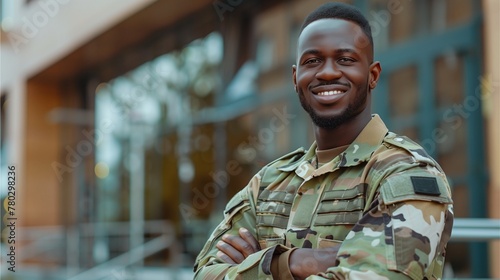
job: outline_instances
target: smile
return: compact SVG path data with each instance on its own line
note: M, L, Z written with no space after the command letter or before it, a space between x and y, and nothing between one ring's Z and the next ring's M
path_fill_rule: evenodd
M325 96L336 95L345 93L345 91L341 90L334 90L330 91L323 91L316 94L320 96Z

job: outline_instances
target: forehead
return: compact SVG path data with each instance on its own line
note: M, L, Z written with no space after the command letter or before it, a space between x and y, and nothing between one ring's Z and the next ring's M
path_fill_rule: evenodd
M355 23L350 21L339 19L320 19L309 24L302 32L298 40L298 50L299 54L307 49L321 47L321 45L335 46L335 48L353 48L360 51L363 50L367 51L370 46L369 40L360 27Z

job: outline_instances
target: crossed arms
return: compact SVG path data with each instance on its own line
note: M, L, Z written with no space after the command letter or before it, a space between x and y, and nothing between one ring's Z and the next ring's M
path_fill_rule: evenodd
M450 238L453 219L453 213L447 185L444 178L436 177L441 194L437 196L422 195L414 193L411 184L405 186L403 180L409 180L407 176L395 175L384 180L372 202L341 243L331 243L326 247L319 246L315 242L311 248L296 248L290 238L293 232L287 231L284 237L287 242L274 244L262 243L263 236L257 235L256 206L254 191L260 184L259 179L254 177L248 186L242 190L229 202L225 211L225 218L214 231L196 260L195 268L196 272L195 279L378 279L436 279L441 277L446 244ZM409 174L427 175L418 169L418 173L409 172Z
M269 279L272 275L274 279L348 279L379 279L421 279L426 275L431 274L437 259L444 262L444 247L450 236L453 216L449 205L430 201L411 200L390 205L381 205L376 202L354 227L342 243L334 247L309 249L305 248L290 248L280 245L261 249L256 238L254 209L248 204L242 203L237 211L226 214L226 218L216 229L197 259L195 279ZM441 274L437 267L436 278Z
M322 249L317 249L299 248L292 251L289 258L288 264L292 276L296 279L304 279L310 275L314 275L336 265L336 260L337 254L340 244L333 247ZM220 259L227 263L235 265L239 264L245 260L248 256L261 250L258 242L252 234L245 228L240 228L238 232L239 236L226 234L222 236L221 240L216 245L218 250L217 255ZM317 260L317 266L307 265L309 263L302 261L306 259L313 259ZM278 273L280 269L272 269L272 272Z

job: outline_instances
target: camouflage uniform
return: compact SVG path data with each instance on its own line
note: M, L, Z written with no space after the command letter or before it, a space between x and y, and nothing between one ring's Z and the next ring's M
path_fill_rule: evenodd
M450 237L453 220L451 192L445 176L437 163L418 145L404 136L398 136L388 130L380 118L376 114L356 139L346 150L329 162L317 168L311 164L315 159L316 144L307 151L300 149L270 163L251 179L248 185L230 200L225 210L225 218L214 231L198 257L195 265L196 279L273 279L272 271L279 267L279 279L292 279L288 266L288 257L293 248L327 248L341 243L337 256L337 265L320 274L308 277L307 279L440 279L442 275L446 244ZM238 265L227 264L216 256L217 250L215 245L225 233L237 235L240 227L248 229L260 243L262 250L251 255ZM314 266L316 260L303 260Z

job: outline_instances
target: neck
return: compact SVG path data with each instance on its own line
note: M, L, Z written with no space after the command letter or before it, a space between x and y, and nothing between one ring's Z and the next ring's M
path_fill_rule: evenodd
M325 150L351 144L356 138L364 128L371 119L371 113L368 109L348 121L332 129L322 128L314 125L315 136L317 144L318 150Z

